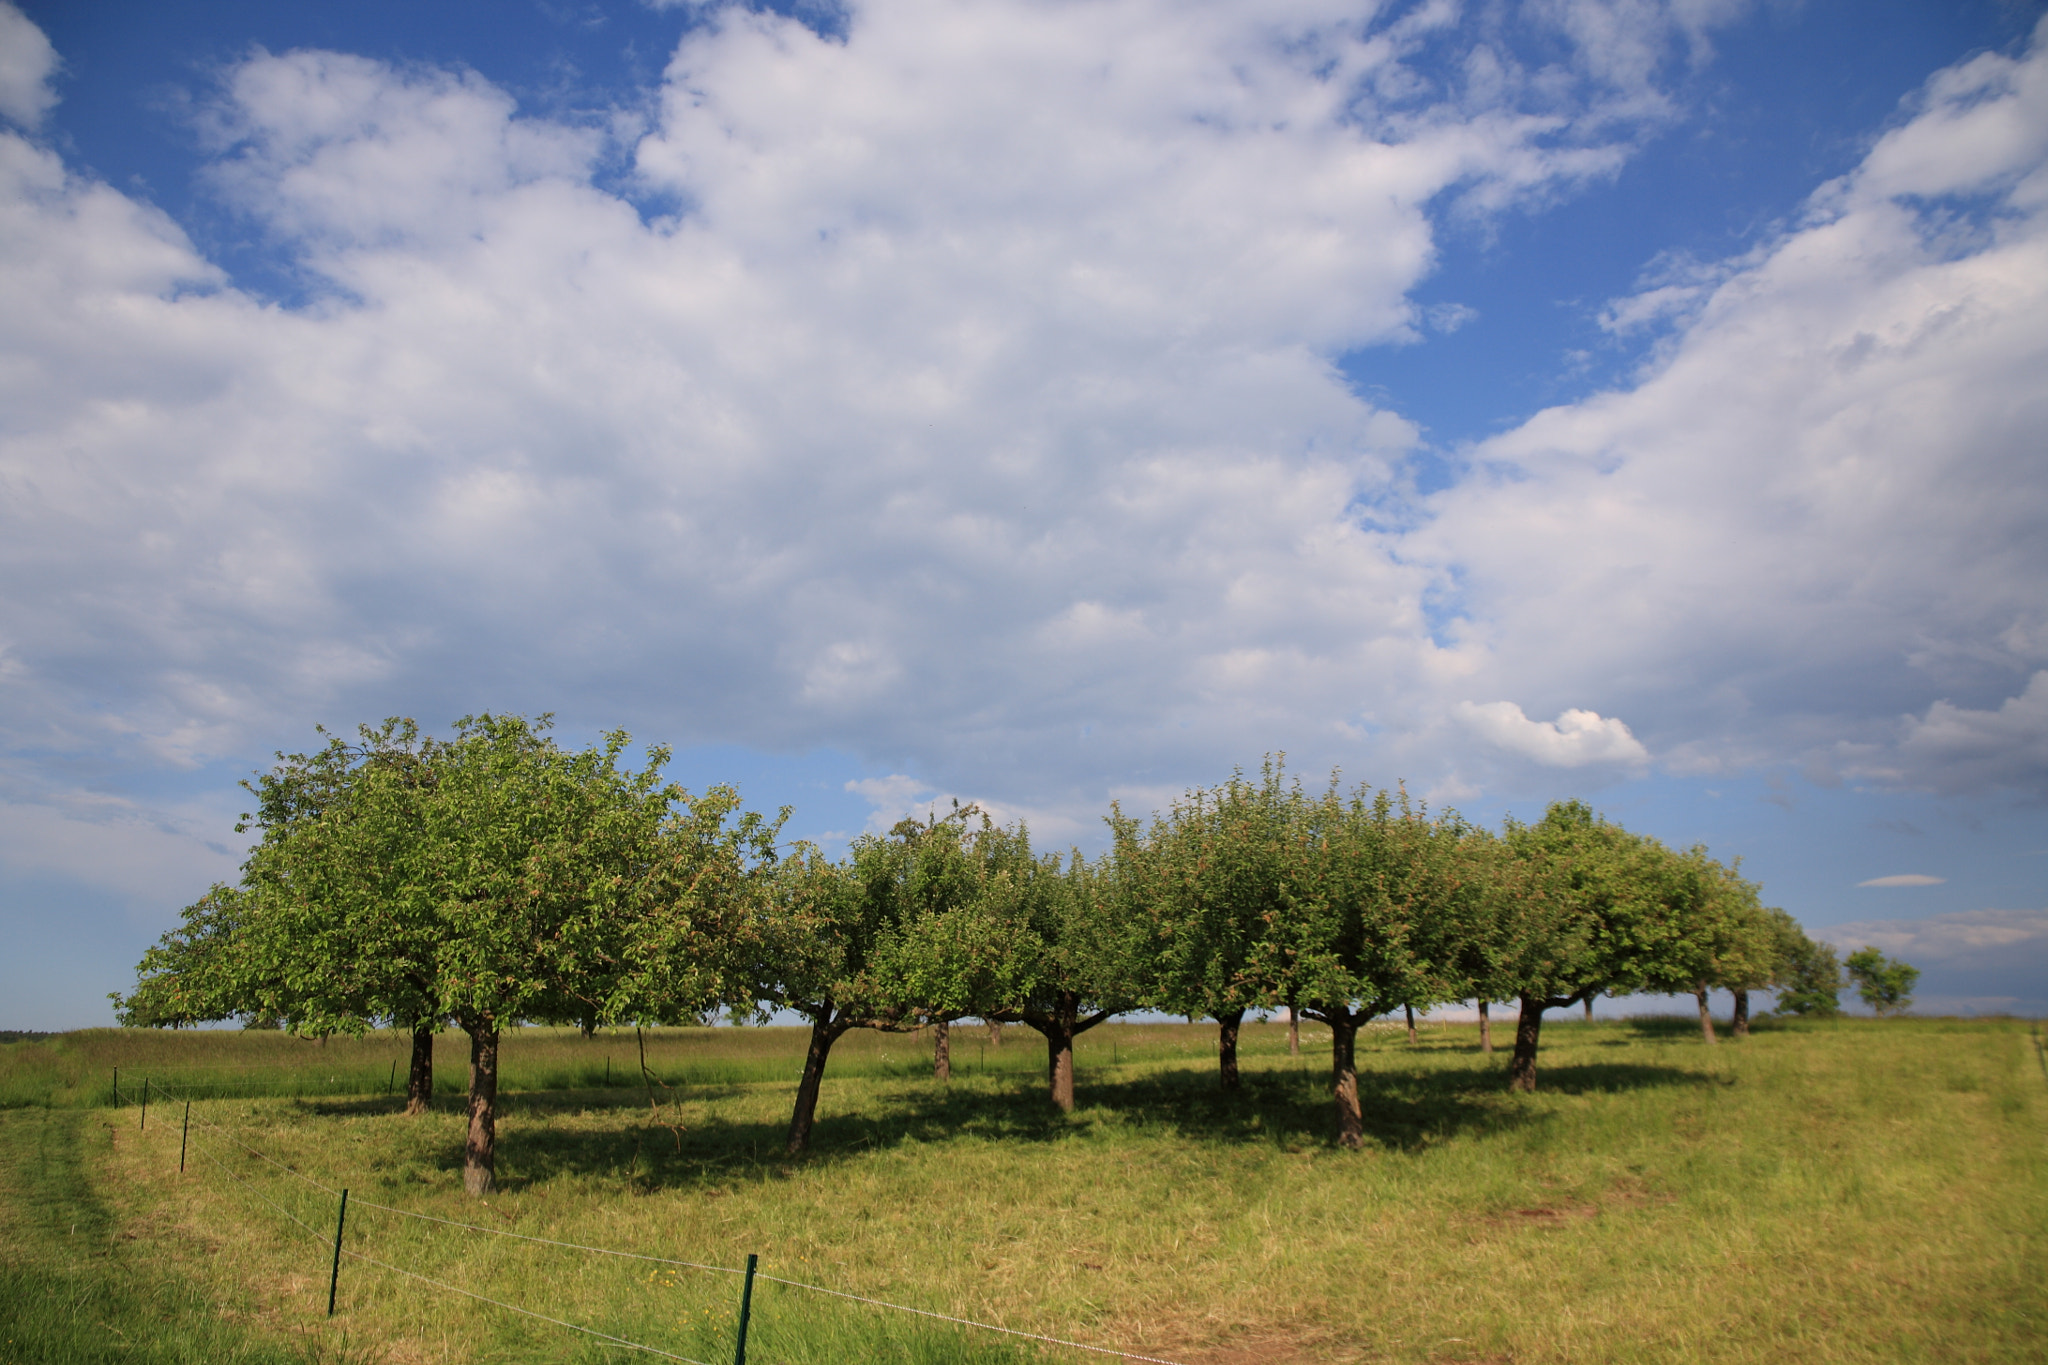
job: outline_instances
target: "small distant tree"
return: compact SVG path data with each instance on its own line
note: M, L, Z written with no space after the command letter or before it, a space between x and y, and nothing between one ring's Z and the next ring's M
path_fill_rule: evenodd
M1802 1016L1830 1017L1839 1013L1839 993L1843 983L1843 968L1832 945L1810 938L1794 918L1782 909L1768 907L1765 912L1773 938L1773 970L1768 984L1776 989L1775 1010Z
M1920 975L1919 970L1903 961L1889 958L1874 946L1867 945L1846 958L1844 965L1862 1000L1881 1016L1898 1014L1911 1006L1911 993Z

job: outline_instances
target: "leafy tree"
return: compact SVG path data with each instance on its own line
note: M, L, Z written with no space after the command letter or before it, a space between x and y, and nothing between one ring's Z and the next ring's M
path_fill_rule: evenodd
M1462 997L1465 979L1459 969L1459 942L1484 913L1483 889L1457 854L1462 822L1434 822L1405 795L1361 787L1347 798L1333 784L1323 799L1299 802L1284 912L1256 946L1251 972L1267 998L1295 1001L1302 1016L1320 1021L1332 1030L1332 1093L1340 1145L1356 1148L1364 1142L1355 1061L1356 1034L1365 1023L1404 1005L1422 1007Z
M1874 946L1867 945L1846 957L1844 965L1862 1000L1881 1016L1899 1013L1910 1007L1912 1000L1911 993L1920 975L1919 970L1903 961L1889 958Z
M1672 975L1664 963L1680 932L1662 894L1662 864L1669 852L1600 818L1585 803L1574 800L1551 804L1541 822L1526 826L1509 821L1507 841L1525 863L1535 898L1514 951L1511 972L1520 1001L1515 1048L1510 1068L1510 1089L1534 1091L1542 1015L1547 1010L1584 1002L1603 992L1619 994L1642 988L1649 979Z
M1266 932L1286 913L1300 804L1299 793L1286 785L1281 763L1269 758L1255 783L1236 773L1220 788L1190 791L1141 839L1136 823L1112 812L1117 875L1149 928L1146 1003L1173 1014L1206 1015L1217 1020L1220 1082L1226 1091L1238 1088L1237 1040L1245 1013L1263 1002L1263 994L1249 972Z
M1776 1010L1798 1015L1833 1016L1839 1012L1839 993L1843 980L1842 966L1832 946L1810 938L1796 920L1782 909L1769 908L1765 911L1774 939L1773 971L1768 984L1776 988Z
M752 906L749 894L773 859L775 825L749 815L729 825L738 797L724 788L699 801L659 777L668 751L652 748L647 767L636 773L620 765L627 734L611 731L600 749L564 752L543 734L547 721L487 715L465 718L437 757L437 771L411 870L416 888L441 922L440 1005L471 1039L471 1082L464 1187L477 1196L493 1190L498 1052L502 1030L521 1021L665 1022L697 1018L707 1006L736 993L725 976L727 929Z
M1545 907L1527 862L1516 856L1508 842L1488 831L1449 816L1445 832L1454 843L1450 854L1461 864L1461 880L1471 901L1469 913L1462 918L1451 956L1452 974L1463 982L1461 998L1475 998L1480 1016L1482 1053L1492 1053L1489 1007L1491 1001L1515 998L1518 981L1516 967L1521 944L1542 926Z
M1652 990L1695 995L1703 1037L1709 1045L1716 1042L1708 995L1716 987L1734 989L1768 979L1774 945L1753 884L1740 878L1736 870L1714 860L1698 845L1679 854L1645 839L1635 875L1643 880L1647 902L1669 918L1671 932L1655 953L1645 955L1640 964L1640 986Z
M412 1033L406 1112L423 1114L432 1102L433 1038L443 1021L437 968L442 929L432 904L416 894L415 854L439 765L440 747L409 720L392 718L379 727L359 726L357 744L334 738L312 754L278 755L278 765L245 785L257 796L257 811L237 825L238 833L256 827L262 834L244 867L243 883L254 911L247 919L243 959L262 968L249 984L261 1005L279 1014L295 1032L319 1037L339 1032L359 1035L380 1020Z
M887 837L863 836L855 841L843 866L832 864L809 845L801 845L777 875L768 910L749 945L753 995L771 1008L793 1009L809 1020L811 1033L785 1147L792 1157L807 1149L824 1072L832 1046L852 1028L904 1029L921 1018L960 1018L966 1003L936 948L957 926L956 912L979 891L981 873L968 846L968 825L981 814L974 807L956 807L948 816L899 822Z
M994 1021L1023 1023L1041 1034L1047 1045L1049 1095L1055 1106L1069 1112L1075 1105L1074 1044L1079 1035L1144 1002L1143 926L1130 889L1113 856L1094 866L1079 856L1033 855L1023 825L998 832L993 847L999 851L973 909L980 933L1004 952L1000 971L983 968L969 995L981 997L971 1013Z
M228 960L238 947L238 934L247 911L242 892L217 883L199 900L181 911L181 925L163 935L145 954L138 967L138 985L129 995L111 994L117 1021L125 1027L174 1027L225 1020L258 1008L237 983L240 974Z
M664 1022L689 1017L730 992L723 956L773 859L775 825L737 811L737 795L721 787L698 799L659 778L668 753L655 748L641 773L620 765L626 734L608 734L601 749L565 752L544 735L550 721L486 715L462 719L450 741L423 740L410 722L392 721L352 745L336 740L312 754L287 756L253 784L260 810L247 821L262 830L237 891L218 888L144 962L136 999L160 1015L165 1001L189 1012L277 1015L299 1033L361 1032L381 1018L415 1029L414 1100L432 1079L419 1060L438 1021L453 1018L471 1038L470 1122L464 1161L465 1188L480 1195L494 1187L497 1058L501 1031L522 1021Z

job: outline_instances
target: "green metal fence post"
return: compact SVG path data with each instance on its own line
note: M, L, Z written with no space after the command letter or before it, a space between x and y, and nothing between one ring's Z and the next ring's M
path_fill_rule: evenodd
M180 1173L184 1173L186 1165L187 1143L189 1135L190 1101L185 1102L183 1126L181 1130L180 1162L179 1169Z
M749 1252L746 1262L742 1298L738 1323L735 1365L745 1365L747 1336L750 1316L751 1294L758 1259L756 1254Z
M348 1190L344 1187L341 1192L340 1206L338 1218L330 1283L330 1295L328 1307L328 1316L332 1318L335 1309L338 1275L342 1252L342 1240L345 1224Z
M146 1131L146 1121L150 1079L146 1074L141 1100L141 1107L139 1128Z
M112 1093L112 1102L114 1106L118 1107L120 1100L118 1085L119 1075L119 1069L117 1065L113 1070Z

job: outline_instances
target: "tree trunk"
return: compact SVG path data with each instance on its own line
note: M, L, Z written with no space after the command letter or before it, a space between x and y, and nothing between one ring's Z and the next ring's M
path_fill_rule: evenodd
M1332 1034L1332 1073L1333 1095L1340 1146L1355 1150L1363 1147L1363 1126L1355 1063L1355 1043L1357 1024L1347 1017L1349 1011L1332 1011L1328 1021Z
M470 1196L481 1197L495 1191L495 1104L498 1076L499 1033L495 1021L464 1024L471 1041L470 1083L467 1136L464 1154L464 1188Z
M1749 992L1745 989L1738 988L1733 991L1734 1005L1732 1024L1732 1032L1735 1037L1744 1038L1749 1035Z
M1525 995L1521 998L1514 1050L1510 1070L1510 1091L1532 1092L1536 1090L1536 1062L1542 1018L1546 1003L1538 998Z
M1414 1044L1417 1040L1417 1032L1412 1005L1403 1005L1406 1022L1408 1039L1410 1044Z
M1299 1015L1298 1010L1291 1002L1288 1006L1288 1032L1289 1052L1291 1056L1298 1056L1300 1052L1299 1025Z
M833 1019L829 1007L822 1018L813 1019L807 1052L786 1144L786 1155L794 1157L805 1153L812 1129L822 1079L830 1049L847 1026Z
M934 1079L941 1082L950 1082L950 1021L942 1020L936 1023L934 1030L935 1039L934 1048Z
M1000 1021L988 1020L986 1024L989 1046L999 1048L1002 1043L1002 1025Z
M1710 1045L1716 1044L1717 1040L1709 1006L1709 989L1703 985L1696 988L1695 993L1698 1004L1699 1015L1704 1041Z
M1589 1023L1593 1021L1594 1013L1594 1006L1593 997L1590 995L1585 998L1583 1004L1585 1021Z
M1239 1089L1240 1080L1237 1050L1240 1029L1245 1010L1239 1009L1218 1016L1219 1030L1219 1058L1221 1087L1228 1092Z
M1100 1011L1084 1020L1080 1018L1082 999L1078 992L1064 991L1058 993L1051 1011L1025 1010L1014 1016L1043 1035L1047 1043L1049 1083L1052 1102L1063 1112L1071 1112L1075 1106L1074 1041L1077 1036L1112 1017L1109 1011Z
M1063 1112L1071 1112L1075 1105L1072 1019L1062 1010L1054 1019L1052 1025L1042 1029L1047 1043L1050 1093L1053 1104Z
M433 1091L433 1056L435 1033L435 1026L431 1022L414 1026L408 1076L406 1115L416 1116L430 1111Z
M1480 1040L1480 1047L1482 1054L1491 1055L1493 1051L1490 1029L1489 1002L1481 998L1478 1002Z

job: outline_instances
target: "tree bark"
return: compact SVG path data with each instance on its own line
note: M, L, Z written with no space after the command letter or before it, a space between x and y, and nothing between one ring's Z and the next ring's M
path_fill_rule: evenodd
M433 1056L435 1028L432 1022L416 1025L413 1031L411 1055L408 1074L406 1116L416 1116L430 1111L433 1092Z
M1334 1011L1327 1020L1332 1032L1332 1083L1339 1145L1355 1150L1363 1147L1363 1128L1355 1061L1355 1044L1357 1024L1345 1015Z
M1047 1043L1050 1093L1053 1104L1063 1112L1071 1112L1075 1106L1074 1079L1073 1034L1070 1027L1055 1027L1042 1030Z
M941 1082L950 1082L950 1021L939 1020L934 1027L934 1079Z
M1240 1079L1237 1050L1240 1029L1245 1011L1240 1009L1218 1016L1219 1030L1219 1053L1220 1083L1223 1090L1232 1091L1239 1089Z
M834 1018L834 1012L828 1007L821 1016L813 1016L809 1043L786 1144L786 1154L793 1158L805 1152L812 1129L823 1074L831 1047L850 1025Z
M1417 1032L1414 1013L1412 1005L1403 1005L1407 1029L1408 1040L1411 1045L1417 1041Z
M471 1040L470 1085L467 1135L464 1154L464 1188L470 1196L481 1197L495 1191L495 1105L498 1077L499 1032L494 1021L478 1021L463 1025Z
M1593 1013L1594 1005L1592 996L1588 995L1584 1001L1584 1017L1586 1022L1592 1022L1594 1017Z
M999 1048L1002 1043L1002 1025L1000 1021L987 1019L986 1024L989 1046Z
M1738 988L1733 990L1734 1006L1731 1031L1735 1037L1742 1038L1749 1036L1749 992L1745 989Z
M1489 1002L1482 998L1478 1003L1480 1039L1480 1049L1483 1055L1491 1055L1493 1051L1490 1029Z
M1518 1017L1514 1050L1510 1068L1510 1091L1529 1092L1536 1091L1536 1062L1543 1012L1548 1002L1524 994L1520 999L1520 1012Z
M1291 1056L1298 1056L1300 1052L1299 1025L1299 1010L1291 1001L1288 1007L1288 1032L1289 1052Z
M1052 1102L1063 1112L1071 1112L1075 1106L1073 1046L1076 1036L1112 1017L1110 1010L1099 1011L1085 1019L1080 1019L1081 997L1078 992L1058 992L1050 1011L1027 1009L1010 1015L1043 1034L1047 1044L1049 1085Z
M1698 1004L1699 1015L1704 1041L1710 1045L1716 1044L1717 1040L1709 1006L1709 993L1707 987L1703 985L1696 988L1695 993Z

